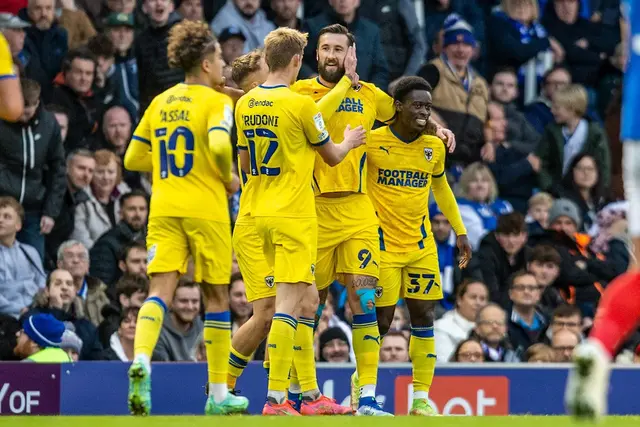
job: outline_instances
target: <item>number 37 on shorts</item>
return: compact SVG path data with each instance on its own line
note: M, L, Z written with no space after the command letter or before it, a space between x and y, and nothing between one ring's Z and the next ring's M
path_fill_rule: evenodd
M400 298L423 300L439 300L443 298L438 262L437 253L432 253L422 250L408 253L398 253L382 252L379 284L376 290L376 306L382 307L395 305Z

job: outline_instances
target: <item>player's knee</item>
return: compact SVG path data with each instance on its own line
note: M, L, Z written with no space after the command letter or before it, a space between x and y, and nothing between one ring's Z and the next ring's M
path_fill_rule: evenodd
M319 305L319 293L314 285L308 287L304 297L301 302L299 310L299 315L303 317L314 319Z
M407 300L407 305L409 310L412 327L431 327L434 325L435 317L435 306L437 302L433 301Z

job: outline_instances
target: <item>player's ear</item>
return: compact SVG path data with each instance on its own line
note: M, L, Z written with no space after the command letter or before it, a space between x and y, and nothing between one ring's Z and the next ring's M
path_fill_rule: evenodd
M402 111L404 107L403 103L398 100L395 100L394 103L395 108L398 113L402 112Z

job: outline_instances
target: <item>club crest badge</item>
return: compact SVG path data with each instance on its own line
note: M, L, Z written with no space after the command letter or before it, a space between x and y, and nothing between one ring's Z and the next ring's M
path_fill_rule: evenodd
M431 161L433 157L433 149L431 148L424 148L424 154L427 161Z

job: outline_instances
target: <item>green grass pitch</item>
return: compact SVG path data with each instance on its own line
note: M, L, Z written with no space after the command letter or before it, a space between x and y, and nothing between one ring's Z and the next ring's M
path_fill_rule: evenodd
M640 425L640 416L606 417L599 424L579 423L567 417L555 416L458 417L434 417L427 420L421 417L397 417L393 419L386 417L342 417L330 419L326 417L306 417L302 418L282 417L258 417L254 416L230 417L176 416L155 416L143 418L104 416L72 417L73 416L41 417L0 417L0 427L17 427L209 427L213 425L221 427L324 427L328 422L337 423L341 427L494 427L500 426L511 427L587 427L592 425L600 427L636 427Z

